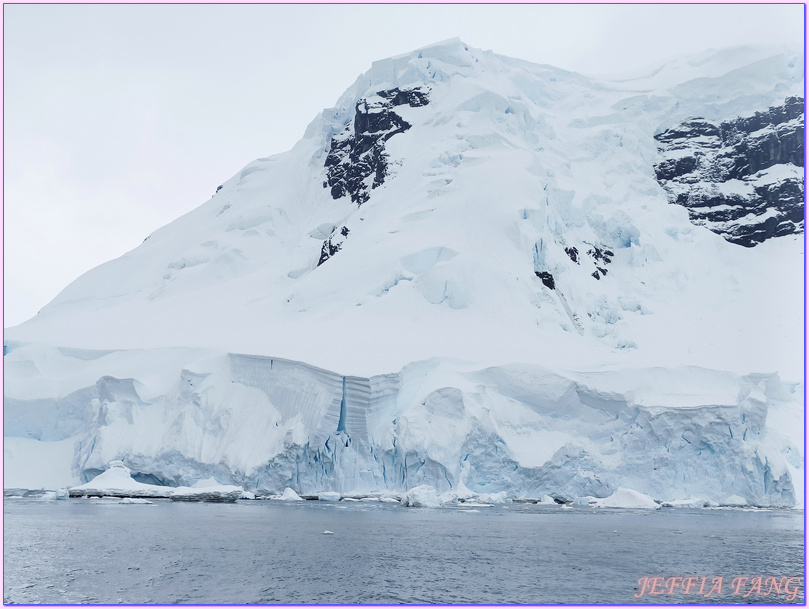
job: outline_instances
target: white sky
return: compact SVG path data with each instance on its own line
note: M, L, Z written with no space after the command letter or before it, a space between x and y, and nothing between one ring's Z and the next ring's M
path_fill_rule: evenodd
M735 5L339 5L4 5L4 327L13 326L30 317L80 274L135 247L151 232L206 201L216 187L254 159L290 149L320 110L334 105L340 95L377 60L456 36L474 47L590 74L616 73L649 65L677 55L740 44L773 43L804 47L804 5Z

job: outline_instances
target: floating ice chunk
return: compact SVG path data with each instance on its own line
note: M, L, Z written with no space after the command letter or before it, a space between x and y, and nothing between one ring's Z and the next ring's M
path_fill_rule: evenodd
M556 503L554 499L550 496L548 495L544 495L540 498L538 503L543 504L554 504Z
M340 501L341 495L337 492L323 492L318 494L318 500L326 502L336 502Z
M438 496L435 489L431 486L427 485L421 485L411 489L406 492L401 501L402 505L409 507L427 507L434 508L442 506L442 501Z
M139 483L130 476L130 470L119 460L111 460L107 470L97 476L90 482L68 489L69 495L73 497L89 496L94 497L108 496L121 497L159 497L168 498L174 492L175 488Z
M121 499L120 504L145 504L154 505L154 502L145 499L139 498L133 498L128 497Z
M328 530L324 530L323 533L325 535L333 535L334 533L332 531Z
M253 500L256 499L256 494L250 491L242 491L241 495L240 495L239 499L249 500Z
M240 497L244 489L239 486L205 486L201 488L183 487L176 488L139 483L130 476L130 471L121 460L114 460L109 462L109 469L84 485L73 487L68 490L70 496L79 497L83 496L100 497L156 497L169 498L175 501L199 501L234 502Z
M284 501L304 501L292 488L287 487L278 499Z
M595 497L589 496L582 497L577 497L573 499L573 505L580 506L591 506L596 505L599 500Z
M597 500L594 504L598 507L625 508L638 509L658 509L662 507L649 496L634 490L620 487L613 494L606 498Z
M668 501L664 501L662 504L663 507L681 508L701 508L706 505L706 501L699 499L677 499L679 500Z
M472 500L478 497L478 494L468 489L461 480L456 487L445 492L440 495L441 503L456 503L460 501L467 501ZM431 397L444 390L439 390L438 392L434 392L430 397Z
M222 486L199 488L179 487L171 493L170 498L173 501L186 501L193 502L197 501L214 502L235 502L245 490L239 486L224 485Z

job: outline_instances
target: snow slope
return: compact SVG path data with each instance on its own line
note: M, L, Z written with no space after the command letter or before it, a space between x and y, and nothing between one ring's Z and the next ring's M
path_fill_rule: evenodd
M764 110L804 91L802 54L753 47L707 53L629 80L599 80L474 49L454 40L374 63L336 103L310 123L303 139L288 153L256 160L222 185L208 202L151 235L136 249L81 276L29 322L6 330L6 435L52 441L78 436L73 471L83 479L99 473L110 459L122 458L134 472L175 485L213 476L255 489L314 491L394 488L400 491L425 482L443 491L463 480L474 491L607 496L622 486L662 499L745 497L750 503L789 504L795 500L793 473L802 470L802 438L793 425L802 412L803 235L784 235L745 249L690 221L687 209L670 203L653 170L663 159L654 136L696 115L719 123ZM768 427L768 412L779 412L785 427Z

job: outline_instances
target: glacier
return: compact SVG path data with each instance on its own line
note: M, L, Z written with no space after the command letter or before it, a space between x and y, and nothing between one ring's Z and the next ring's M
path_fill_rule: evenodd
M146 238L140 247L81 276L29 321L4 331L4 475L7 488L86 484L120 459L139 483L189 487L208 477L258 494L402 493L427 484L437 495L465 493L572 500L629 490L671 504L688 500L773 506L803 505L803 240L801 147L783 155L766 152L783 127L749 135L762 145L744 187L774 193L740 211L717 199L695 217L701 194L728 193L735 181L711 172L712 154L731 167L745 146L703 142L696 131L675 137L682 125L743 125L789 100L790 147L803 125L803 54L785 49L750 47L704 52L622 80L589 77L498 55L452 40L374 63L335 104L315 118L292 151L252 162L216 189L209 201ZM697 172L667 170L687 155L703 158ZM745 247L722 236L755 234ZM683 194L692 209L669 201Z
M623 486L667 502L694 496L721 504L738 495L751 505L788 506L797 502L794 474L803 468L796 440L767 426L768 414L793 410L803 386L782 382L777 374L738 375L699 368L649 368L569 374L523 363L481 369L467 362L438 359L412 363L396 373L366 378L347 376L290 360L195 350L171 350L77 353L44 346L24 345L8 351L6 362L27 364L28 370L62 369L57 397L44 397L54 389L40 373L16 380L7 387L6 433L49 442L75 441L72 469L82 483L95 478L116 458L124 461L137 482L186 487L206 478L264 493L290 488L305 496L332 490L343 494L409 490L427 484L438 493L465 488L477 494L505 492L510 497L543 497L567 501L583 496L607 497ZM154 362L160 362L160 377L152 375Z

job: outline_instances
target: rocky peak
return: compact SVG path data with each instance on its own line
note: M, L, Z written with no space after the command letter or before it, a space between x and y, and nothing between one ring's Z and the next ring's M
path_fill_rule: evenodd
M353 130L347 125L344 131L332 137L329 154L326 159L327 179L322 186L329 189L334 200L348 195L355 204L361 205L369 199L371 190L381 185L389 174L385 142L393 136L408 130L412 126L391 109L403 105L418 107L428 105L428 91L425 87L403 90L396 88L377 92L376 96L357 100L353 122Z

